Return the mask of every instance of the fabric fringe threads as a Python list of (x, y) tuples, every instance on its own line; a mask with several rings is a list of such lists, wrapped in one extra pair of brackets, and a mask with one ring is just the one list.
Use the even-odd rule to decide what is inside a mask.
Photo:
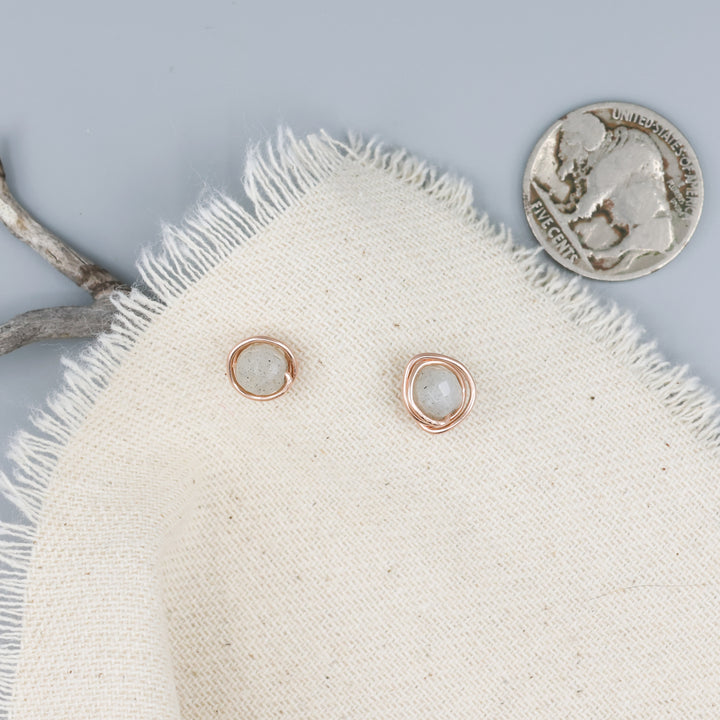
[(62, 389), (48, 398), (46, 409), (31, 417), (36, 432), (20, 432), (13, 438), (8, 456), (14, 465), (12, 477), (0, 473), (0, 490), (4, 501), (19, 519), (15, 522), (0, 522), (0, 715), (8, 716), (12, 696), (14, 675), (20, 651), (26, 578), (45, 496), (59, 454), (76, 431), (115, 370), (142, 332), (173, 300), (284, 211), (302, 200), (305, 193), (333, 174), (345, 162), (355, 162), (378, 169), (432, 197), (446, 209), (460, 216), (479, 236), (500, 246), (522, 269), (531, 287), (553, 296), (565, 314), (591, 336), (636, 370), (642, 383), (682, 422), (688, 424), (697, 438), (717, 453), (720, 443), (720, 422), (714, 397), (683, 367), (673, 366), (656, 351), (654, 343), (641, 342), (642, 330), (629, 314), (596, 301), (580, 279), (537, 259), (541, 250), (516, 246), (508, 232), (475, 212), (470, 184), (434, 169), (403, 150), (388, 152), (375, 139), (366, 143), (353, 134), (345, 144), (322, 133), (298, 141), (288, 129), (280, 129), (275, 144), (252, 148), (248, 157), (243, 189), (253, 206), (252, 214), (230, 199), (213, 193), (178, 227), (164, 227), (160, 249), (142, 251), (137, 267), (146, 289), (133, 288), (129, 295), (118, 294), (112, 299), (117, 311), (111, 330), (95, 339), (76, 359), (62, 359), (66, 369)]

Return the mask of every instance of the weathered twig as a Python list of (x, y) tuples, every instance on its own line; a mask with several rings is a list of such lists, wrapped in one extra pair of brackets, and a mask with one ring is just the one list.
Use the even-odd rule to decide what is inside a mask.
[(30, 311), (17, 316), (0, 327), (0, 355), (41, 339), (74, 338), (89, 337), (109, 328), (114, 309), (108, 297), (114, 291), (128, 292), (129, 288), (105, 269), (92, 262), (68, 246), (55, 235), (40, 224), (19, 204), (9, 190), (3, 165), (0, 160), (0, 220), (13, 235), (28, 245), (68, 278), (92, 295), (94, 302), (88, 306), (50, 308)]
[(105, 295), (88, 306), (65, 306), (33, 310), (20, 314), (0, 327), (0, 355), (8, 353), (26, 344), (45, 339), (76, 338), (93, 336), (109, 328), (108, 322), (114, 310), (109, 298)]

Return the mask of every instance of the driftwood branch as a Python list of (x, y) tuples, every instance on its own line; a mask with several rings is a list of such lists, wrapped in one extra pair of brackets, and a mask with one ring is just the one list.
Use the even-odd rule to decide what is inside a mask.
[(13, 235), (29, 246), (74, 283), (92, 295), (94, 302), (88, 306), (50, 308), (22, 313), (0, 327), (0, 356), (37, 340), (48, 339), (90, 337), (109, 328), (114, 308), (108, 297), (114, 291), (128, 292), (129, 288), (105, 269), (92, 262), (74, 250), (34, 219), (16, 200), (9, 189), (4, 168), (0, 160), (0, 220)]
[(65, 306), (33, 310), (20, 314), (0, 327), (0, 355), (6, 354), (27, 344), (41, 340), (50, 339), (90, 337), (109, 329), (110, 322), (114, 309), (107, 295), (96, 300), (90, 306)]

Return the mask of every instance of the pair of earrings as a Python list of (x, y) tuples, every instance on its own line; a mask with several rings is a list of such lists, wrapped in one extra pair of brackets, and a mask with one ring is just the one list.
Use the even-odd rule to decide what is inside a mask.
[[(467, 368), (460, 362), (444, 355), (432, 354), (419, 354), (410, 359), (405, 369), (402, 387), (402, 396), (406, 409), (422, 429), (430, 433), (441, 433), (455, 426), (467, 416), (475, 401), (475, 384)], [(283, 395), (293, 385), (297, 372), (297, 362), (289, 346), (271, 337), (256, 336), (245, 339), (233, 348), (228, 357), (227, 366), (230, 382), (241, 395), (252, 400), (267, 401)]]

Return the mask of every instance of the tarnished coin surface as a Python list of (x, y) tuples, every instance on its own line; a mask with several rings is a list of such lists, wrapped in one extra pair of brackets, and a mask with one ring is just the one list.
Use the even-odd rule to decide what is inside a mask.
[(702, 209), (703, 181), (697, 158), (685, 137), (667, 120), (649, 109), (629, 103), (607, 102), (585, 106), (567, 114), (550, 127), (536, 145), (528, 161), (523, 182), (523, 198), (526, 215), (534, 235), (552, 257), (567, 268), (588, 277), (606, 280), (626, 280), (649, 274), (666, 264), (683, 249), (695, 229)]

